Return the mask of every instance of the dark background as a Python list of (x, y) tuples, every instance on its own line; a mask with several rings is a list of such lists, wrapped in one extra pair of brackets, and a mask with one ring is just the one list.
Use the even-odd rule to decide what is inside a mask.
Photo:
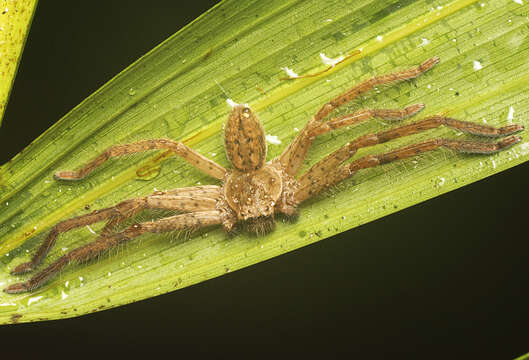
[[(172, 293), (107, 311), (72, 319), (0, 327), (0, 350), (4, 356), (14, 353), (45, 352), (48, 346), (55, 354), (120, 353), (171, 351), (171, 357), (237, 354), (251, 357), (285, 355), (299, 357), (315, 354), (324, 357), (339, 353), (348, 353), (376, 359), (402, 355), (412, 358), (470, 358), (511, 359), (529, 351), (528, 239), (518, 235), (518, 229), (527, 228), (529, 167), (527, 163), (466, 187), (315, 244), (233, 273)], [(124, 7), (122, 1), (43, 1), (37, 10), (0, 133), (0, 163), (6, 162), (72, 108), (128, 65), (216, 3), (212, 1), (173, 2), (133, 0)]]

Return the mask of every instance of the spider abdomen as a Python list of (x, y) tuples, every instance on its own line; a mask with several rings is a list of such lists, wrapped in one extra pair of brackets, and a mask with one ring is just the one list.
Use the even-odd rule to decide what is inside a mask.
[(267, 151), (264, 130), (257, 116), (245, 105), (238, 105), (233, 108), (225, 127), (225, 146), (227, 157), (236, 169), (243, 172), (260, 170), (264, 165)]

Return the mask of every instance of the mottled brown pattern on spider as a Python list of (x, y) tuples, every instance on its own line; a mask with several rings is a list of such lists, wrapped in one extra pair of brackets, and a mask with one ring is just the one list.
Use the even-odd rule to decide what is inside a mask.
[[(264, 130), (258, 118), (247, 105), (234, 105), (225, 127), (225, 150), (233, 169), (227, 169), (199, 154), (182, 143), (168, 139), (152, 139), (129, 144), (112, 146), (79, 170), (56, 172), (56, 180), (80, 180), (111, 157), (157, 149), (170, 150), (207, 174), (219, 180), (221, 185), (209, 185), (155, 192), (149, 196), (126, 200), (114, 206), (63, 221), (55, 225), (30, 261), (17, 266), (11, 273), (20, 274), (32, 271), (42, 262), (60, 234), (70, 230), (102, 221), (108, 221), (97, 240), (71, 251), (25, 282), (10, 285), (4, 291), (8, 293), (18, 293), (31, 291), (43, 285), (70, 263), (93, 259), (109, 249), (145, 233), (158, 233), (179, 230), (189, 230), (221, 224), (227, 233), (240, 224), (252, 233), (261, 234), (272, 230), (276, 213), (295, 217), (299, 205), (322, 190), (354, 175), (357, 171), (413, 156), (442, 147), (463, 153), (488, 154), (502, 150), (520, 141), (520, 137), (512, 135), (523, 130), (523, 126), (515, 124), (499, 128), (438, 116), (433, 116), (420, 121), (381, 132), (361, 136), (345, 145), (318, 162), (302, 175), (297, 175), (315, 138), (319, 135), (376, 117), (391, 120), (399, 120), (415, 115), (424, 108), (424, 104), (415, 104), (403, 109), (364, 109), (351, 114), (325, 120), (335, 109), (377, 85), (412, 79), (427, 71), (440, 61), (434, 57), (411, 69), (368, 79), (332, 100), (322, 107), (278, 158), (266, 162), (267, 149)], [(342, 164), (355, 155), (357, 150), (438, 127), (442, 125), (475, 135), (492, 138), (504, 138), (497, 142), (468, 141), (436, 138), (413, 144), (385, 153), (361, 157), (347, 164)], [(121, 230), (116, 226), (146, 209), (162, 209), (178, 211), (180, 214), (146, 222), (135, 223)]]

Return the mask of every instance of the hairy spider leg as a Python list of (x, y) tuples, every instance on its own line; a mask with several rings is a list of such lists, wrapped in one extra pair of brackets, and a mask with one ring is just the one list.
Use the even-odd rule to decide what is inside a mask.
[(102, 235), (109, 235), (118, 224), (146, 209), (165, 209), (186, 212), (212, 210), (216, 208), (217, 199), (220, 197), (220, 187), (216, 186), (202, 186), (178, 189), (165, 192), (157, 192), (152, 195), (140, 198), (126, 200), (112, 207), (94, 211), (94, 212), (69, 219), (60, 222), (55, 225), (30, 261), (19, 265), (11, 272), (13, 275), (23, 274), (31, 271), (39, 265), (54, 245), (59, 234), (81, 227), (109, 219), (107, 224), (102, 231)]
[(500, 128), (463, 121), (441, 116), (433, 116), (417, 122), (402, 126), (382, 132), (363, 135), (332, 153), (314, 165), (298, 179), (299, 183), (303, 186), (322, 178), (332, 169), (354, 155), (359, 148), (370, 146), (386, 142), (396, 138), (410, 135), (438, 127), (443, 125), (452, 128), (471, 134), (486, 137), (496, 138), (510, 135), (523, 130), (523, 126), (519, 125), (511, 125)]
[(311, 130), (308, 134), (311, 137), (321, 135), (341, 127), (349, 126), (355, 124), (374, 118), (379, 118), (385, 120), (402, 120), (415, 115), (424, 109), (425, 105), (421, 103), (419, 103), (407, 107), (403, 109), (365, 109), (357, 111), (353, 113), (334, 118), (324, 123), (322, 123), (317, 127)]
[[(203, 199), (204, 197), (218, 200), (221, 196), (221, 191), (219, 186), (213, 185), (202, 185), (204, 186), (189, 187), (169, 190), (163, 191), (156, 191), (153, 195), (174, 195), (174, 199), (178, 198), (177, 197), (189, 199)], [(129, 214), (124, 215), (120, 214), (110, 218), (110, 219), (102, 230), (102, 235), (108, 234), (114, 232), (116, 227), (127, 219), (134, 215), (134, 214), (129, 215)]]
[(195, 151), (184, 144), (170, 139), (150, 139), (128, 144), (118, 145), (113, 145), (80, 169), (75, 171), (57, 171), (54, 176), (56, 180), (78, 180), (82, 179), (87, 175), (106, 161), (112, 157), (131, 154), (151, 150), (159, 150), (163, 149), (170, 150), (186, 160), (194, 166), (209, 175), (218, 179), (224, 179), (226, 172), (225, 168)]
[(122, 231), (111, 235), (101, 236), (95, 241), (80, 247), (64, 255), (40, 272), (27, 281), (11, 285), (4, 289), (5, 292), (13, 294), (27, 292), (35, 290), (43, 285), (63, 268), (72, 262), (80, 262), (89, 260), (99, 256), (105, 251), (145, 233), (156, 233), (167, 232), (177, 230), (189, 230), (214, 225), (222, 224), (222, 212), (218, 210), (212, 210), (210, 211), (201, 211), (173, 216), (161, 219), (153, 222), (151, 221), (134, 224)]
[[(352, 100), (361, 94), (366, 92), (378, 85), (413, 79), (417, 77), (430, 69), (440, 61), (437, 56), (427, 60), (414, 68), (394, 73), (373, 77), (363, 82), (335, 98), (321, 108), (317, 113), (305, 126), (296, 137), (292, 143), (284, 150), (280, 157), (280, 163), (289, 175), (296, 175), (299, 170), (314, 139), (317, 134), (317, 128), (325, 129), (323, 119), (337, 108)], [(415, 106), (422, 108), (409, 114), (404, 114), (403, 117), (408, 117), (421, 110), (424, 105), (418, 104), (411, 107), (404, 109), (410, 111)], [(332, 120), (338, 125), (342, 119), (338, 118)], [(397, 117), (392, 119), (399, 119)]]
[(417, 122), (381, 132), (363, 135), (337, 150), (313, 166), (299, 178), (299, 189), (295, 195), (296, 200), (300, 203), (314, 195), (326, 187), (334, 185), (352, 175), (358, 170), (405, 158), (441, 147), (449, 148), (458, 152), (488, 154), (496, 152), (513, 145), (522, 140), (517, 136), (511, 136), (496, 143), (471, 141), (465, 141), (437, 138), (408, 146), (394, 151), (377, 155), (370, 155), (354, 161), (348, 165), (336, 167), (354, 155), (358, 149), (386, 142), (398, 138), (414, 134), (438, 127), (442, 125), (475, 135), (492, 138), (504, 137), (519, 132), (525, 128), (521, 125), (515, 124), (498, 128), (440, 116), (434, 116)]
[(295, 175), (299, 171), (315, 137), (331, 131), (335, 129), (359, 123), (374, 118), (380, 118), (386, 120), (402, 120), (416, 114), (424, 109), (424, 104), (415, 104), (403, 109), (366, 109), (332, 119), (324, 123), (311, 122), (314, 126), (307, 126), (304, 130), (307, 136), (299, 139), (300, 143), (296, 144), (297, 137), (291, 145), (297, 147), (297, 151), (292, 153), (293, 158), (289, 159), (287, 172), (291, 175)]

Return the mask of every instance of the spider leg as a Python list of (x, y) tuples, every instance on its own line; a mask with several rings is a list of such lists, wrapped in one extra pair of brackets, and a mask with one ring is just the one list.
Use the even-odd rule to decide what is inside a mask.
[(335, 129), (359, 123), (376, 117), (386, 120), (401, 120), (414, 115), (424, 109), (424, 104), (415, 104), (403, 109), (366, 109), (332, 119), (326, 122), (318, 122), (312, 119), (302, 131), (303, 134), (295, 139), (284, 152), (280, 159), (282, 165), (290, 175), (294, 175), (299, 171), (315, 137), (331, 131)]
[(202, 227), (220, 224), (222, 223), (222, 212), (218, 210), (212, 210), (208, 211), (201, 211), (177, 215), (158, 220), (133, 224), (121, 232), (109, 235), (103, 235), (93, 242), (80, 247), (64, 255), (57, 260), (45, 269), (40, 272), (27, 281), (11, 285), (3, 290), (7, 293), (20, 293), (32, 291), (37, 288), (43, 285), (63, 268), (71, 262), (76, 262), (87, 261), (99, 256), (105, 251), (145, 233), (159, 233), (177, 230), (183, 230), (196, 229)]
[(424, 109), (424, 104), (420, 103), (409, 106), (403, 109), (370, 109), (360, 110), (351, 114), (344, 115), (330, 120), (321, 124), (317, 127), (311, 130), (308, 135), (312, 137), (324, 134), (338, 128), (349, 126), (355, 124), (374, 118), (378, 118), (386, 120), (402, 120), (415, 115)]
[[(357, 113), (345, 116), (348, 120), (341, 118), (330, 120), (330, 124), (326, 126), (322, 120), (337, 108), (352, 100), (361, 94), (366, 92), (378, 85), (413, 79), (435, 66), (440, 61), (437, 56), (427, 60), (414, 68), (403, 71), (371, 78), (363, 82), (325, 104), (300, 132), (291, 144), (285, 150), (280, 157), (280, 162), (283, 168), (291, 175), (295, 175), (303, 162), (315, 136), (321, 133), (327, 132), (337, 127), (349, 125), (356, 122), (355, 115), (358, 116)], [(399, 118), (395, 112), (392, 119), (398, 119), (413, 115), (424, 107), (421, 103), (404, 109), (405, 113), (401, 113)], [(365, 120), (374, 116), (381, 116), (376, 114), (370, 115), (367, 112), (359, 117), (369, 116), (359, 121)], [(388, 111), (400, 111), (398, 110), (385, 110)]]
[[(158, 191), (151, 195), (171, 195), (178, 196), (182, 197), (184, 203), (185, 201), (186, 197), (193, 199), (200, 199), (205, 197), (215, 199), (221, 198), (220, 187), (215, 185), (202, 185), (204, 186), (186, 187), (163, 191)], [(110, 219), (103, 229), (102, 232), (103, 235), (113, 232), (116, 227), (131, 216), (121, 215), (122, 214), (114, 216)], [(175, 209), (181, 211), (181, 209)]]
[(159, 191), (152, 195), (162, 195), (166, 194), (184, 196), (197, 196), (210, 197), (217, 198), (221, 196), (221, 187), (214, 185), (200, 185), (202, 186), (185, 187), (162, 191)]
[(62, 221), (56, 224), (46, 238), (30, 261), (19, 265), (11, 273), (15, 275), (23, 274), (31, 271), (40, 264), (54, 245), (59, 234), (108, 219), (110, 219), (102, 231), (102, 235), (107, 235), (113, 232), (114, 228), (125, 220), (137, 214), (144, 209), (165, 209), (185, 212), (209, 210), (215, 209), (217, 200), (220, 196), (220, 187), (216, 186), (204, 186), (178, 189), (167, 192), (157, 192), (152, 195), (141, 198), (126, 200), (112, 207), (94, 211), (89, 214), (83, 215)]
[(207, 174), (218, 179), (224, 179), (227, 170), (220, 165), (198, 153), (182, 143), (169, 139), (150, 139), (128, 144), (118, 145), (111, 146), (101, 154), (92, 160), (80, 169), (75, 171), (59, 171), (54, 174), (55, 179), (60, 180), (78, 180), (82, 179), (96, 168), (112, 157), (136, 153), (151, 150), (167, 149), (175, 153), (183, 158), (193, 165)]
[(441, 61), (438, 57), (434, 57), (425, 61), (418, 66), (407, 70), (379, 76), (373, 77), (363, 82), (335, 98), (328, 103), (322, 106), (322, 107), (318, 112), (315, 117), (316, 120), (320, 121), (328, 115), (335, 109), (352, 100), (361, 94), (373, 89), (375, 86), (384, 84), (413, 79), (417, 77), (430, 69)]
[(311, 182), (325, 177), (328, 171), (334, 168), (355, 154), (358, 149), (364, 147), (371, 146), (389, 141), (398, 138), (414, 134), (438, 127), (442, 125), (475, 135), (494, 138), (502, 137), (516, 133), (523, 130), (523, 126), (516, 124), (498, 128), (473, 123), (440, 116), (433, 116), (420, 121), (378, 133), (367, 134), (359, 137), (353, 141), (340, 148), (313, 166), (299, 178), (299, 183), (304, 186)]
[(434, 150), (440, 147), (445, 147), (463, 153), (486, 154), (491, 154), (509, 147), (521, 141), (520, 136), (510, 136), (495, 143), (491, 143), (471, 141), (465, 141), (437, 138), (418, 143), (389, 152), (377, 155), (369, 155), (354, 161), (347, 166), (341, 166), (328, 175), (326, 181), (318, 181), (301, 187), (295, 194), (295, 198), (298, 204), (307, 199), (315, 195), (320, 191), (325, 188), (336, 184), (355, 174), (359, 170), (369, 168), (417, 155), (425, 152)]
[(440, 147), (445, 147), (460, 152), (490, 154), (499, 151), (520, 141), (519, 136), (511, 136), (496, 143), (490, 143), (471, 141), (462, 141), (446, 139), (435, 139), (416, 144), (390, 152), (379, 155), (371, 155), (352, 162), (347, 166), (336, 167), (354, 155), (359, 148), (376, 145), (397, 138), (414, 134), (444, 125), (453, 128), (475, 135), (493, 138), (508, 136), (523, 130), (524, 126), (516, 124), (498, 128), (439, 116), (435, 116), (414, 123), (378, 133), (363, 135), (329, 155), (317, 163), (298, 179), (300, 188), (294, 197), (300, 202), (314, 195), (322, 189), (335, 184), (354, 174), (358, 170), (411, 156)]

